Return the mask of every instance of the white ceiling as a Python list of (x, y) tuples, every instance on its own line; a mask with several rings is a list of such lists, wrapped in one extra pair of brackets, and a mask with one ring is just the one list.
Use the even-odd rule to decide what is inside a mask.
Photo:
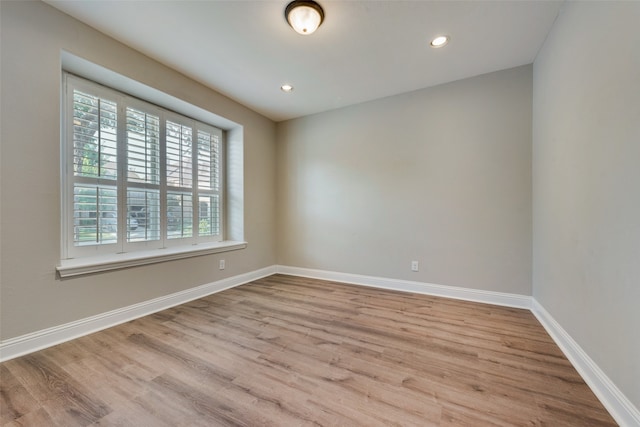
[[(318, 0), (325, 12), (325, 21), (315, 34), (304, 36), (294, 33), (283, 16), (288, 0), (243, 1), (194, 1), (46, 0), (49, 4), (133, 48), (276, 121), (302, 116), (517, 66), (532, 63), (560, 9), (562, 1), (398, 1), (350, 1)], [(429, 48), (429, 40), (439, 34), (451, 35), (451, 42), (444, 49)], [(293, 85), (294, 91), (287, 94), (279, 89), (284, 82)]]

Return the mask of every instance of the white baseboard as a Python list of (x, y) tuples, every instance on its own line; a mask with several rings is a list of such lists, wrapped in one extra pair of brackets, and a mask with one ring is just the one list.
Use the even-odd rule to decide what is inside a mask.
[(417, 293), (469, 301), (519, 308), (531, 309), (532, 297), (523, 295), (514, 294), (434, 284), (419, 282), (344, 273), (278, 265), (276, 268), (278, 273), (282, 274), (319, 279), (400, 291)]
[(640, 427), (640, 411), (616, 386), (580, 346), (540, 304), (533, 298), (532, 312), (543, 326), (578, 372), (619, 425), (625, 427)]
[(0, 341), (0, 362), (8, 360), (49, 347), (123, 323), (215, 293), (234, 287), (274, 274), (276, 270), (275, 265), (242, 274), (143, 302), (104, 313), (6, 340)]

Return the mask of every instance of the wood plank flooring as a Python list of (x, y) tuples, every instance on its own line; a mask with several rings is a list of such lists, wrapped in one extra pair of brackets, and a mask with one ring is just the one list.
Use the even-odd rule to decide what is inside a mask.
[(617, 425), (529, 311), (280, 275), (275, 275), (26, 356), (0, 364), (0, 424), (4, 426), (449, 426), (606, 426)]

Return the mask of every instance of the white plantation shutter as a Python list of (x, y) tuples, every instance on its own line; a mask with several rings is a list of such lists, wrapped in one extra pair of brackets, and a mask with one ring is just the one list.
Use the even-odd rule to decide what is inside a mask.
[(112, 244), (117, 242), (117, 192), (115, 187), (106, 187), (78, 184), (74, 184), (73, 191), (73, 199), (74, 203), (73, 218), (74, 227), (73, 232), (73, 243), (77, 246), (101, 244)]
[(197, 161), (198, 165), (198, 189), (209, 190), (214, 187), (213, 179), (214, 170), (217, 168), (214, 150), (216, 149), (214, 141), (215, 136), (201, 130), (198, 130), (198, 157)]
[(80, 177), (100, 178), (113, 180), (117, 179), (117, 107), (116, 102), (84, 93), (78, 90), (73, 90), (73, 131), (74, 153), (74, 175)]
[(221, 153), (221, 132), (214, 128), (206, 128), (202, 126), (197, 131), (198, 139), (197, 164), (198, 164), (198, 213), (199, 235), (204, 236), (215, 236), (220, 235), (220, 187), (221, 165), (220, 159)]
[(126, 107), (127, 133), (127, 149), (128, 181), (133, 182), (149, 184), (160, 184), (160, 119), (158, 115), (150, 114), (144, 111), (130, 107)]
[(167, 192), (167, 235), (168, 239), (185, 238), (193, 237), (193, 198), (192, 193)]
[(125, 252), (170, 246), (222, 240), (222, 131), (216, 128), (69, 74), (65, 74), (66, 89), (64, 114), (63, 169), (63, 215), (65, 219), (63, 230), (65, 257), (81, 257), (95, 254)]
[(161, 239), (160, 192), (160, 143), (161, 137), (160, 118), (158, 113), (154, 114), (141, 109), (128, 106), (126, 110), (127, 130), (127, 216), (129, 223), (127, 229), (127, 242), (156, 241)]
[(167, 185), (175, 188), (186, 187), (191, 187), (193, 180), (193, 172), (192, 168), (193, 162), (192, 139), (192, 129), (193, 128), (169, 121), (166, 122), (166, 153), (167, 165), (166, 169), (167, 177)]
[(193, 229), (194, 220), (193, 215), (193, 190), (192, 185), (194, 181), (193, 172), (193, 131), (192, 126), (168, 120), (166, 124), (166, 174), (167, 196), (167, 235), (168, 239), (185, 238), (190, 238), (194, 236)]
[(117, 218), (117, 105), (114, 101), (74, 89), (72, 93), (72, 129), (71, 136), (73, 143), (73, 223), (72, 240), (74, 246), (113, 244), (117, 242), (118, 223)]
[(209, 196), (205, 195), (199, 195), (199, 236), (215, 236), (220, 234), (219, 197), (218, 195), (213, 195)]

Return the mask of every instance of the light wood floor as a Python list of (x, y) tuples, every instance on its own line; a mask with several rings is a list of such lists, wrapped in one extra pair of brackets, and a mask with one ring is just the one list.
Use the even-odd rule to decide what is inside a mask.
[(219, 425), (268, 426), (602, 426), (616, 424), (530, 312), (523, 310), (276, 275), (1, 364), (1, 426), (215, 426)]

